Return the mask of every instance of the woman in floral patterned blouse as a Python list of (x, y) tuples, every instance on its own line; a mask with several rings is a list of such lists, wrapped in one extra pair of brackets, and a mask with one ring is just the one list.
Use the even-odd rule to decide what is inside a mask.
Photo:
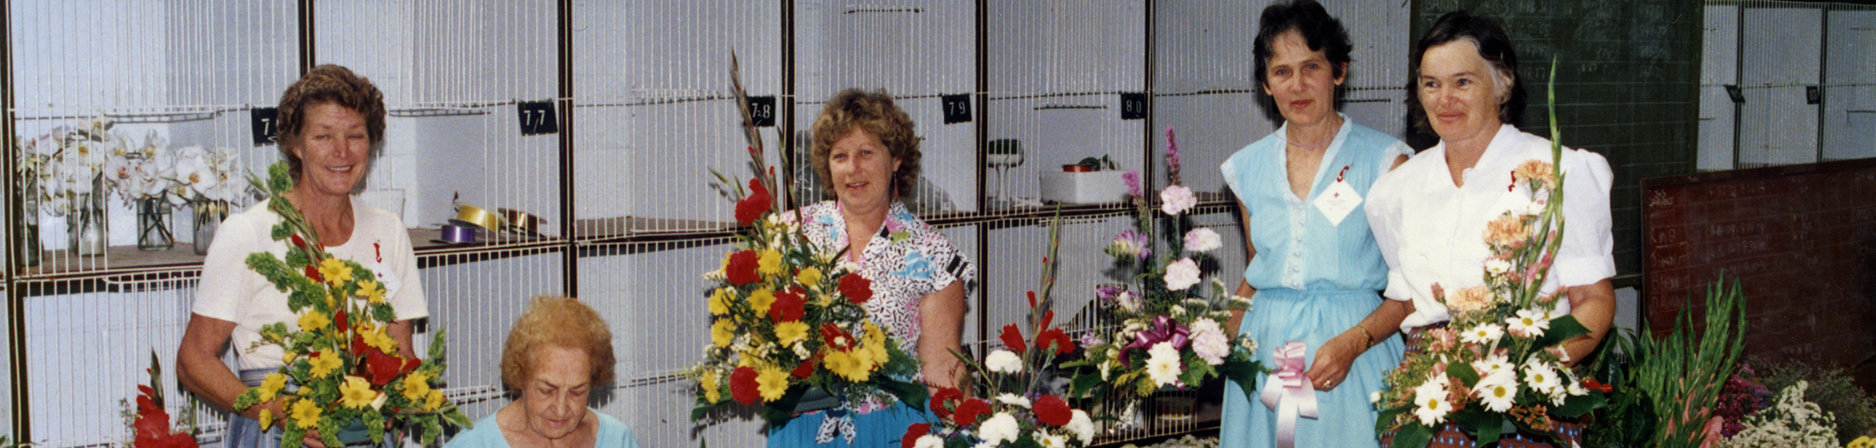
[[(814, 124), (811, 158), (815, 171), (836, 199), (807, 206), (797, 212), (805, 233), (814, 244), (829, 250), (849, 249), (842, 261), (872, 283), (874, 295), (865, 305), (871, 319), (888, 329), (906, 351), (922, 360), (921, 379), (929, 388), (957, 387), (966, 371), (951, 352), (959, 349), (968, 289), (974, 281), (974, 268), (939, 230), (916, 218), (899, 202), (917, 178), (921, 156), (913, 122), (885, 92), (850, 89), (835, 94)], [(898, 403), (889, 407), (865, 403), (853, 406), (853, 425), (860, 431), (851, 445), (839, 437), (817, 445), (897, 447), (906, 426), (927, 420), (921, 403)], [(815, 412), (792, 419), (786, 426), (771, 429), (769, 447), (815, 446), (823, 434), (824, 412)]]

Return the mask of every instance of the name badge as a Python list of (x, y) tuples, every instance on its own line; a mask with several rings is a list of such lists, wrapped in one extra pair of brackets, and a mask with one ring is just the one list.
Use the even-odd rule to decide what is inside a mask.
[(1335, 182), (1318, 195), (1314, 205), (1329, 221), (1333, 225), (1337, 226), (1354, 210), (1364, 201), (1360, 194), (1345, 182), (1345, 174), (1349, 167), (1345, 166), (1338, 175)]

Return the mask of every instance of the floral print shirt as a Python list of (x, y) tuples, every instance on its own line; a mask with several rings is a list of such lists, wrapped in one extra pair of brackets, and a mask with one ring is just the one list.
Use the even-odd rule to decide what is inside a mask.
[[(975, 287), (975, 268), (939, 230), (914, 216), (900, 203), (894, 201), (879, 232), (858, 254), (850, 253), (842, 261), (856, 265), (859, 274), (871, 282), (874, 295), (864, 306), (872, 320), (886, 328), (899, 342), (901, 349), (916, 356), (917, 343), (922, 333), (919, 306), (922, 298), (962, 280), (967, 294)], [(803, 231), (814, 245), (827, 250), (838, 250), (849, 245), (845, 220), (837, 201), (826, 201), (800, 208)]]

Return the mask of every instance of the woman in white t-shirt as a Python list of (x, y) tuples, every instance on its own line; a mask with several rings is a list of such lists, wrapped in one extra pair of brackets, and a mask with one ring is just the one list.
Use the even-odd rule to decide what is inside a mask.
[[(338, 65), (317, 66), (288, 88), (279, 103), (279, 146), (297, 184), (284, 197), (299, 209), (331, 255), (360, 263), (376, 273), (397, 316), (386, 331), (399, 342), (402, 356), (413, 357), (411, 320), (427, 317), (427, 306), (407, 230), (396, 215), (367, 205), (351, 196), (368, 173), (375, 146), (383, 141), (386, 117), (381, 92), (369, 81)], [(206, 259), (191, 317), (177, 355), (179, 378), (187, 389), (219, 408), (233, 412), (226, 447), (278, 447), (280, 430), (263, 435), (256, 419), (264, 408), (277, 418), (288, 415), (278, 399), (238, 410), (233, 406), (237, 396), (283, 365), (281, 346), (259, 344), (261, 326), (278, 322), (297, 330), (297, 317), (287, 307), (287, 295), (245, 265), (247, 255), (265, 250), (284, 257), (287, 243), (271, 239), (270, 230), (281, 219), (262, 202), (229, 217), (221, 226)], [(222, 349), (231, 342), (240, 368), (238, 374), (220, 360)], [(312, 430), (303, 441), (312, 447), (324, 447)]]
[[(1398, 327), (1409, 335), (1409, 356), (1426, 329), (1443, 327), (1451, 316), (1435, 296), (1434, 290), (1454, 291), (1483, 284), (1484, 263), (1492, 254), (1483, 239), (1486, 225), (1519, 198), (1510, 190), (1512, 169), (1528, 160), (1551, 161), (1551, 141), (1510, 126), (1522, 112), (1523, 95), (1512, 44), (1504, 31), (1491, 21), (1459, 11), (1438, 18), (1413, 51), (1416, 101), (1410, 108), (1416, 124), (1433, 129), (1441, 143), (1422, 152), (1376, 181), (1366, 213), (1390, 272), (1385, 297), (1410, 304)], [(1568, 359), (1579, 360), (1589, 355), (1610, 327), (1615, 305), (1611, 278), (1615, 273), (1609, 197), (1613, 176), (1606, 159), (1594, 152), (1565, 148), (1558, 166), (1566, 176), (1563, 207), (1565, 219), (1564, 238), (1541, 291), (1564, 289), (1569, 300), (1557, 302), (1554, 314), (1573, 314), (1591, 333), (1563, 343)], [(1473, 446), (1471, 438), (1450, 424), (1435, 435), (1435, 446)], [(1567, 447), (1580, 436), (1581, 424), (1559, 424)], [(1551, 446), (1516, 435), (1507, 435), (1502, 446)]]

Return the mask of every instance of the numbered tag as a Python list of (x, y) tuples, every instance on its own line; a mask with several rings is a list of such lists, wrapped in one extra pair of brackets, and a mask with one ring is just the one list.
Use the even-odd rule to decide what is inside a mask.
[(972, 120), (969, 94), (959, 94), (955, 95), (942, 95), (941, 97), (945, 124), (952, 124), (969, 122)]
[(774, 96), (758, 96), (754, 97), (749, 97), (749, 111), (755, 127), (773, 127), (775, 124), (775, 110), (776, 100)]
[(271, 107), (255, 108), (250, 110), (252, 135), (255, 146), (263, 146), (275, 143), (278, 131), (277, 127), (278, 109)]
[(521, 102), (517, 105), (521, 134), (526, 135), (554, 134), (558, 132), (555, 103), (551, 101), (539, 101), (535, 102)]
[(1147, 95), (1144, 93), (1123, 93), (1121, 96), (1121, 119), (1128, 120), (1145, 119), (1147, 116)]

